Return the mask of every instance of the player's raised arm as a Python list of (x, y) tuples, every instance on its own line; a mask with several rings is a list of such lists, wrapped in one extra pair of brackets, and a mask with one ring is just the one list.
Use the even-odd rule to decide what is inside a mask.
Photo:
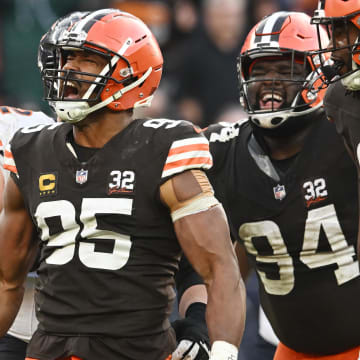
[[(212, 189), (204, 172), (197, 170), (192, 170), (173, 177), (161, 186), (161, 197), (163, 201), (170, 209), (176, 233), (185, 254), (197, 272), (203, 277), (208, 293), (208, 302), (206, 316), (210, 339), (213, 344), (210, 359), (222, 359), (225, 354), (231, 358), (237, 358), (237, 350), (242, 337), (245, 319), (245, 290), (231, 241), (225, 214), (222, 208), (214, 197)], [(237, 309), (236, 313), (232, 309)]]
[(21, 304), (24, 292), (24, 283), (26, 276), (32, 265), (36, 256), (37, 250), (37, 243), (33, 236), (33, 224), (24, 204), (22, 195), (14, 181), (10, 178), (7, 182), (4, 193), (4, 206), (0, 218), (0, 336), (4, 336), (10, 327), (16, 316)]

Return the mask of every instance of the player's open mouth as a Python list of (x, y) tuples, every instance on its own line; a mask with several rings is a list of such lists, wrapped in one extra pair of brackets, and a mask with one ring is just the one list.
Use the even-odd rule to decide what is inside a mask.
[(79, 85), (76, 83), (71, 81), (67, 81), (64, 90), (64, 98), (67, 99), (75, 99), (79, 98)]
[(278, 93), (271, 92), (269, 93), (263, 93), (260, 98), (259, 103), (260, 109), (263, 110), (276, 110), (280, 108), (283, 104), (284, 103), (284, 99), (282, 95)]

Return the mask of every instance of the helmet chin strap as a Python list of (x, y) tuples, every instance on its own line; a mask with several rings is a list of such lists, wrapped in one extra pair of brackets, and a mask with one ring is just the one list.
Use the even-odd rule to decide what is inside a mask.
[[(254, 122), (257, 126), (268, 129), (273, 129), (278, 127), (284, 123), (284, 122), (290, 118), (303, 116), (308, 114), (316, 110), (322, 106), (322, 102), (314, 107), (299, 112), (295, 112), (291, 110), (278, 111), (278, 112), (252, 115), (249, 115), (249, 119)], [(280, 119), (275, 126), (272, 122), (275, 119)]]
[(354, 91), (359, 91), (360, 89), (360, 69), (358, 65), (353, 61), (353, 66), (352, 66), (354, 71), (350, 74), (341, 79), (341, 81), (343, 85), (347, 90)]
[(89, 105), (87, 101), (78, 101), (74, 102), (66, 101), (56, 101), (54, 105), (57, 116), (63, 121), (71, 123), (76, 123), (84, 119), (91, 113), (100, 109), (121, 98), (124, 94), (140, 85), (142, 83), (148, 78), (152, 71), (152, 67), (149, 67), (142, 77), (125, 87), (103, 101), (91, 107)]

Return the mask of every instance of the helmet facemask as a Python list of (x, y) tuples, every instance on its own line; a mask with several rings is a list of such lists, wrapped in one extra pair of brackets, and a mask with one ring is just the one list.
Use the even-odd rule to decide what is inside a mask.
[[(61, 43), (56, 46), (56, 60), (57, 68), (46, 67), (42, 73), (42, 79), (47, 86), (43, 86), (47, 92), (44, 97), (54, 109), (60, 118), (66, 121), (73, 122), (77, 122), (83, 119), (88, 113), (89, 109), (101, 103), (101, 95), (109, 82), (113, 82), (125, 88), (138, 80), (133, 74), (130, 64), (126, 58), (120, 55), (98, 45), (90, 42), (85, 42), (78, 44), (68, 40), (66, 43)], [(107, 60), (107, 63), (99, 74), (82, 72), (74, 70), (63, 70), (68, 54), (73, 51), (84, 51), (102, 56)], [(89, 88), (82, 97), (75, 96), (72, 98), (68, 96), (73, 89), (76, 95), (77, 85), (86, 84)], [(115, 79), (112, 75), (119, 61), (123, 61), (123, 66), (121, 72), (125, 79), (119, 80)], [(85, 116), (76, 115), (79, 113), (76, 109), (83, 111)], [(69, 110), (73, 110), (73, 116), (68, 116)], [(61, 116), (66, 112), (65, 119)], [(98, 110), (96, 107), (93, 111)]]
[[(143, 106), (149, 106), (154, 92), (157, 88), (161, 79), (163, 58), (155, 38), (143, 22), (130, 14), (112, 9), (103, 9), (88, 14), (59, 33), (54, 40), (47, 42), (48, 38), (54, 38), (52, 28), (47, 34), (39, 49), (40, 66), (45, 92), (45, 98), (54, 109), (61, 120), (73, 123), (79, 122), (91, 113), (105, 107), (115, 111), (121, 111)], [(95, 66), (96, 73), (86, 73), (67, 64), (67, 58), (71, 52), (75, 53), (80, 51), (88, 53), (94, 58), (94, 54), (104, 59), (98, 62), (99, 66)], [(56, 59), (46, 65), (46, 56)]]
[[(290, 117), (302, 116), (321, 106), (321, 99), (317, 96), (320, 90), (316, 87), (323, 83), (319, 81), (321, 74), (314, 65), (315, 61), (315, 55), (310, 52), (301, 52), (289, 49), (273, 48), (269, 47), (265, 49), (253, 49), (241, 54), (239, 58), (238, 69), (240, 88), (240, 101), (245, 108), (251, 120), (258, 126), (271, 129), (279, 126), (283, 123)], [(279, 60), (283, 66), (278, 72), (267, 75), (265, 69), (261, 71), (261, 64), (275, 63)], [(256, 64), (260, 64), (260, 71), (256, 69)]]
[[(349, 15), (337, 17), (326, 17), (324, 10), (317, 9), (310, 23), (317, 25), (316, 26), (318, 34), (324, 27), (329, 34), (330, 40), (328, 44), (323, 44), (319, 39), (319, 54), (331, 54), (331, 60), (326, 62), (322, 62), (321, 67), (324, 74), (324, 83), (327, 86), (339, 80), (343, 82), (344, 86), (350, 90), (360, 90), (360, 60), (360, 10)], [(336, 40), (341, 36), (341, 41)]]
[[(315, 53), (318, 41), (316, 30), (310, 23), (310, 17), (304, 13), (296, 12), (281, 12), (273, 13), (255, 25), (248, 35), (241, 51), (238, 63), (238, 69), (240, 89), (240, 100), (248, 112), (250, 120), (259, 127), (266, 129), (274, 129), (280, 126), (290, 118), (297, 118), (311, 113), (321, 107), (324, 93), (319, 56), (326, 56)], [(262, 105), (257, 98), (256, 102), (251, 93), (253, 87), (260, 86), (267, 83), (268, 91), (265, 98), (261, 95)], [(263, 61), (265, 72), (253, 76), (252, 71), (258, 61)], [(280, 61), (285, 64), (286, 72), (280, 65), (264, 66), (269, 61)], [(328, 42), (328, 37), (324, 29), (320, 35), (324, 42)]]
[[(64, 102), (69, 103), (75, 103), (73, 108), (80, 107), (86, 109), (101, 102), (101, 94), (108, 82), (113, 81), (117, 83), (121, 83), (125, 85), (137, 79), (132, 77), (130, 65), (126, 59), (122, 58), (125, 64), (124, 69), (128, 69), (127, 72), (130, 76), (123, 80), (119, 81), (111, 76), (115, 68), (118, 61), (121, 57), (104, 49), (97, 49), (88, 47), (92, 44), (84, 44), (77, 47), (73, 46), (57, 46), (56, 50), (57, 66), (53, 68), (48, 67), (42, 71), (42, 78), (45, 83), (50, 85), (45, 87), (45, 98), (55, 110), (59, 110), (59, 108)], [(99, 74), (76, 71), (62, 68), (66, 62), (67, 56), (73, 51), (84, 51), (102, 56), (106, 60), (106, 64)], [(80, 97), (78, 95), (79, 88), (83, 85), (89, 86), (86, 93)]]
[(59, 69), (60, 58), (59, 53), (55, 46), (58, 40), (67, 29), (71, 27), (75, 23), (81, 19), (89, 14), (89, 12), (74, 12), (70, 14), (59, 19), (53, 24), (48, 32), (44, 34), (40, 41), (38, 52), (37, 64), (41, 74), (44, 85), (44, 93), (45, 97), (53, 97), (55, 94), (50, 96), (50, 92), (54, 91), (54, 89), (57, 94), (56, 86), (52, 86), (52, 79), (48, 78), (44, 79), (43, 76), (46, 72), (47, 69)]

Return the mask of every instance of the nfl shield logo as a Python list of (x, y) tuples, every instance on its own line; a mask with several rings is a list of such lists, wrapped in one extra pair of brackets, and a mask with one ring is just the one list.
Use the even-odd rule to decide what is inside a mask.
[(282, 200), (286, 195), (285, 186), (283, 185), (278, 184), (277, 186), (273, 188), (274, 194), (276, 200)]
[(76, 182), (80, 184), (83, 184), (87, 182), (88, 176), (88, 170), (81, 169), (76, 171)]

